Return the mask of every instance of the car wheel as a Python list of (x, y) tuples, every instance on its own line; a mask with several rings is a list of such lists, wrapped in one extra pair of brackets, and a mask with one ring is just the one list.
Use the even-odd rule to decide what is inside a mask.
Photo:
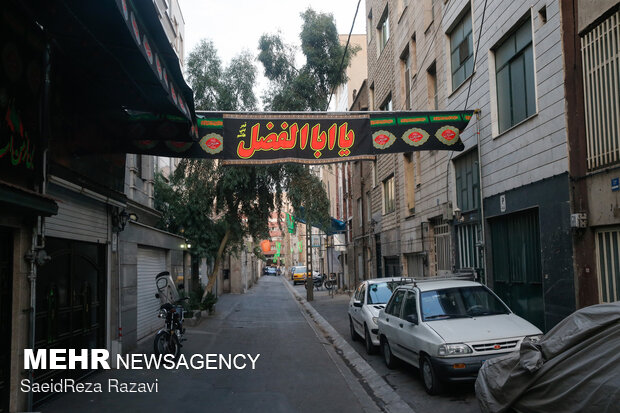
[(381, 347), (384, 360), (386, 365), (389, 369), (393, 369), (397, 366), (397, 362), (396, 358), (391, 351), (390, 345), (386, 339), (381, 340)]
[(356, 341), (358, 340), (358, 336), (354, 328), (354, 326), (353, 321), (351, 317), (349, 317), (350, 325), (350, 333), (351, 339), (352, 341)]
[(372, 343), (372, 339), (369, 331), (366, 325), (365, 326), (365, 346), (367, 354), (371, 355), (375, 353), (376, 351), (376, 346)]
[(423, 355), (420, 362), (420, 372), (424, 387), (427, 393), (431, 395), (435, 395), (440, 393), (442, 389), (442, 384), (433, 368), (433, 367), (428, 356)]

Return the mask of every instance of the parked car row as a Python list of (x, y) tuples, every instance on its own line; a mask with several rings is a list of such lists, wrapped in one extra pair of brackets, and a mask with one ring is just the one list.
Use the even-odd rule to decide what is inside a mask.
[(535, 326), (513, 313), (492, 291), (482, 284), (456, 276), (418, 280), (395, 278), (384, 278), (364, 281), (359, 285), (350, 301), (348, 309), (351, 339), (356, 340), (362, 336), (365, 343), (366, 351), (372, 355), (379, 347), (387, 368), (394, 368), (400, 360), (418, 368), (427, 394), (438, 394), (447, 382), (474, 381), (484, 361), (519, 349), (523, 340), (538, 341), (543, 333)]

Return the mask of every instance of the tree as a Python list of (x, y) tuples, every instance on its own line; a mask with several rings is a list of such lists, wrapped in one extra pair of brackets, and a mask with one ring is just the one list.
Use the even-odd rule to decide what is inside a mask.
[[(191, 241), (195, 256), (214, 258), (214, 266), (202, 297), (212, 290), (224, 252), (238, 252), (247, 236), (257, 239), (268, 238), (268, 220), (271, 212), (280, 210), (284, 193), (287, 192), (295, 213), (298, 217), (303, 206), (306, 219), (326, 227), (329, 223), (329, 201), (320, 180), (299, 164), (278, 164), (263, 166), (224, 166), (215, 161), (200, 159), (183, 159), (168, 183), (163, 177), (157, 177), (155, 191), (156, 208), (162, 212), (161, 228), (178, 234), (184, 228), (184, 236)], [(259, 59), (273, 85), (269, 104), (271, 110), (322, 110), (327, 103), (329, 89), (346, 80), (346, 76), (337, 74), (344, 49), (338, 42), (333, 18), (309, 10), (303, 13), (302, 48), (308, 60), (301, 70), (295, 69), (290, 46), (285, 45), (278, 36), (263, 36), (260, 43), (261, 53)], [(256, 79), (256, 72), (251, 54), (245, 51), (233, 59), (228, 67), (223, 68), (212, 41), (202, 40), (190, 54), (187, 61), (188, 80), (194, 91), (196, 106), (198, 110), (250, 111), (256, 109), (257, 101), (252, 89)], [(337, 59), (331, 65), (324, 59)]]
[(350, 48), (345, 52), (345, 46), (340, 44), (336, 27), (332, 14), (318, 13), (309, 8), (301, 14), (303, 21), (300, 37), (301, 41), (301, 50), (305, 58), (305, 63), (299, 70), (295, 66), (293, 47), (284, 43), (279, 34), (264, 34), (259, 41), (259, 51), (258, 60), (263, 64), (265, 76), (271, 81), (271, 87), (263, 98), (267, 105), (267, 110), (302, 111), (326, 111), (330, 93), (339, 85), (344, 84), (347, 80), (345, 69), (359, 48)]

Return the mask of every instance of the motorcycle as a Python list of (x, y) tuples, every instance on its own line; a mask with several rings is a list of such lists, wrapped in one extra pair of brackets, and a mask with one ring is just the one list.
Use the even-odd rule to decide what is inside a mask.
[(154, 296), (160, 300), (160, 307), (158, 317), (164, 319), (165, 323), (163, 328), (158, 331), (154, 339), (154, 352), (158, 355), (172, 354), (175, 358), (179, 356), (182, 346), (181, 342), (186, 340), (183, 337), (185, 330), (183, 326), (184, 318), (184, 309), (181, 303), (189, 297), (178, 298), (180, 297), (168, 270), (160, 273), (156, 277), (156, 286), (158, 291)]
[(331, 273), (329, 279), (324, 275), (325, 279), (324, 282), (324, 286), (327, 290), (331, 290), (331, 289), (336, 287), (337, 285), (337, 279), (335, 274), (333, 273)]
[(313, 276), (313, 285), (316, 290), (319, 290), (324, 284), (327, 278), (325, 274), (320, 275), (318, 274), (317, 274)]

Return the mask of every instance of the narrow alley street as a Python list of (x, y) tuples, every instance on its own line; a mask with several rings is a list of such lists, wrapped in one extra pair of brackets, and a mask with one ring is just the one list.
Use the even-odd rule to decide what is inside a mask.
[[(216, 314), (204, 319), (198, 327), (188, 328), (183, 349), (185, 355), (209, 353), (232, 354), (260, 354), (255, 370), (112, 370), (89, 377), (86, 381), (107, 383), (108, 377), (126, 381), (148, 382), (158, 379), (159, 393), (121, 394), (107, 392), (86, 394), (67, 394), (57, 397), (39, 407), (42, 413), (66, 412), (69, 405), (75, 411), (92, 412), (133, 411), (138, 412), (176, 410), (191, 412), (206, 411), (233, 412), (310, 412), (323, 411), (328, 405), (330, 411), (362, 411), (369, 412), (380, 411), (357, 383), (350, 371), (335, 363), (326, 350), (322, 339), (317, 336), (302, 314), (293, 296), (285, 287), (280, 277), (263, 277), (256, 286), (243, 295), (225, 295), (220, 297), (216, 307)], [(152, 340), (148, 339), (140, 344), (137, 353), (152, 353)]]

